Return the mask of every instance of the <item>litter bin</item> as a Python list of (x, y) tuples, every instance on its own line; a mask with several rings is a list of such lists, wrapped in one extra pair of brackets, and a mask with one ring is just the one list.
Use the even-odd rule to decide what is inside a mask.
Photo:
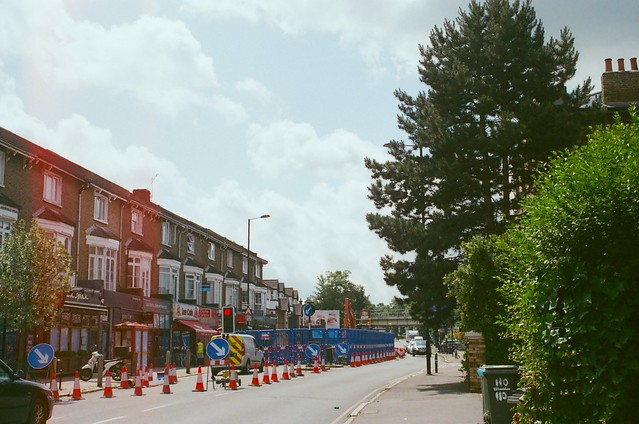
[(476, 371), (481, 378), (481, 386), (483, 405), (484, 422), (491, 424), (510, 424), (515, 411), (515, 405), (508, 402), (508, 398), (517, 388), (519, 380), (519, 367), (512, 365), (484, 365)]

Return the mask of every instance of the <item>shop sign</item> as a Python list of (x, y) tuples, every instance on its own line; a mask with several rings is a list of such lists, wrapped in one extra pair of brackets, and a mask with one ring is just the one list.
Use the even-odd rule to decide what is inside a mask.
[(200, 307), (196, 305), (187, 304), (183, 303), (173, 303), (173, 316), (175, 319), (184, 318), (192, 318), (196, 319), (203, 318), (208, 319), (213, 318), (213, 309), (205, 307)]

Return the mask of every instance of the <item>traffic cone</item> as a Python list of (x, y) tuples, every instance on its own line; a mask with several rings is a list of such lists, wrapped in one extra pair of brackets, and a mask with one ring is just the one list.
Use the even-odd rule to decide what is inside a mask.
[(176, 384), (177, 382), (176, 369), (175, 371), (174, 364), (172, 363), (170, 363), (169, 368), (169, 383), (172, 384)]
[(292, 358), (289, 364), (289, 376), (290, 378), (294, 378), (296, 377), (295, 370), (294, 361)]
[(148, 368), (149, 371), (147, 376), (147, 380), (149, 383), (153, 381), (153, 364), (151, 363)]
[(290, 378), (288, 370), (288, 361), (286, 360), (284, 360), (283, 369), (282, 380), (290, 380)]
[(274, 360), (272, 364), (272, 369), (271, 380), (274, 384), (275, 383), (279, 382), (277, 371), (277, 362)]
[(141, 377), (141, 368), (139, 368), (136, 376), (135, 389), (133, 395), (136, 396), (141, 396), (143, 395)]
[(353, 353), (351, 353), (350, 360), (350, 367), (356, 367), (355, 354)]
[(269, 370), (268, 361), (267, 359), (264, 363), (264, 367), (262, 384), (271, 384), (270, 378), (269, 375)]
[(122, 366), (121, 379), (120, 384), (120, 388), (123, 389), (129, 389), (128, 378), (126, 366)]
[(301, 377), (305, 376), (304, 375), (302, 371), (301, 360), (300, 355), (298, 355), (296, 374), (296, 376)]
[(173, 379), (175, 384), (179, 383), (178, 382), (178, 379), (177, 370), (174, 364), (173, 367)]
[(148, 367), (145, 367), (144, 371), (140, 368), (141, 379), (142, 387), (149, 387), (149, 384), (147, 379), (148, 371)]
[(258, 367), (257, 363), (254, 363), (253, 377), (252, 379), (251, 386), (260, 387), (261, 385), (259, 381), (258, 372)]
[(50, 389), (52, 393), (55, 402), (56, 402), (60, 401), (59, 392), (58, 390), (56, 376), (55, 371), (53, 371), (51, 380), (50, 385)]
[(315, 355), (314, 360), (313, 373), (320, 373), (318, 361), (318, 357), (316, 356)]
[(79, 378), (79, 374), (77, 370), (76, 369), (75, 375), (73, 392), (72, 393), (72, 399), (75, 400), (79, 400), (83, 399), (81, 393)]
[(321, 360), (321, 371), (327, 371), (325, 364), (325, 359), (324, 355), (322, 355)]
[(169, 378), (169, 368), (168, 364), (165, 364), (164, 374), (163, 381), (163, 387), (162, 394), (172, 394), (170, 387)]
[(206, 391), (203, 384), (202, 373), (201, 366), (198, 366), (198, 370), (197, 379), (195, 387), (194, 392), (202, 392)]
[(113, 394), (111, 382), (110, 371), (108, 370), (106, 371), (105, 380), (105, 386), (102, 398), (112, 398)]
[(229, 381), (229, 389), (233, 390), (237, 390), (238, 386), (237, 385), (236, 371), (235, 370), (234, 364), (231, 364), (230, 376)]

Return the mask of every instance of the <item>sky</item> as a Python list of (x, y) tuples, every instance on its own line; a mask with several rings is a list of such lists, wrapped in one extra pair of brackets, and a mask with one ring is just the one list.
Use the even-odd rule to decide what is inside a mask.
[[(0, 0), (0, 125), (87, 168), (129, 190), (144, 188), (151, 190), (153, 201), (246, 247), (248, 243), (247, 219), (269, 214), (270, 218), (251, 221), (250, 249), (268, 262), (262, 275), (297, 289), (304, 300), (315, 291), (319, 277), (330, 271), (349, 270), (351, 282), (362, 285), (373, 303), (387, 303), (400, 293), (385, 284), (378, 260), (391, 251), (367, 226), (365, 215), (376, 210), (367, 196), (371, 179), (363, 158), (389, 159), (383, 145), (391, 140), (407, 140), (397, 126), (398, 103), (393, 93), (397, 88), (414, 95), (428, 88), (418, 81), (419, 44), (428, 45), (431, 29), (457, 17), (460, 8), (467, 9), (469, 1), (447, 0), (165, 0)], [(539, 0), (532, 2), (549, 38), (566, 26), (573, 32), (580, 57), (573, 87), (590, 77), (598, 92), (605, 59), (628, 58), (639, 56), (638, 0)]]

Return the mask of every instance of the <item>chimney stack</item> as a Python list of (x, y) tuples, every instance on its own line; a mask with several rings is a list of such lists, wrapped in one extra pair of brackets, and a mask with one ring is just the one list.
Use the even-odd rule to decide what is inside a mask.
[(132, 195), (133, 193), (133, 197), (141, 201), (148, 203), (150, 203), (151, 194), (149, 190), (147, 189), (134, 189)]
[(623, 58), (619, 58), (617, 59), (618, 71), (625, 71), (624, 59)]
[(637, 62), (637, 57), (632, 57), (631, 59), (630, 57), (630, 62), (631, 70), (633, 71), (637, 71), (639, 70)]
[(605, 61), (605, 72), (612, 72), (612, 59), (610, 58), (606, 58)]

